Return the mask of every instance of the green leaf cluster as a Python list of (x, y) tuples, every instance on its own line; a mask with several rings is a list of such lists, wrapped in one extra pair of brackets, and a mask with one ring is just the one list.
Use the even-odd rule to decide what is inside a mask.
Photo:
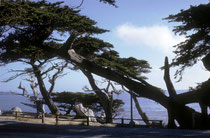
[(26, 27), (35, 27), (33, 28), (39, 27), (36, 29), (43, 27), (47, 27), (45, 31), (50, 31), (51, 33), (52, 29), (54, 29), (58, 31), (70, 31), (74, 30), (80, 33), (88, 33), (93, 34), (102, 33), (106, 31), (106, 30), (95, 27), (96, 22), (92, 20), (85, 16), (80, 15), (78, 10), (76, 10), (72, 9), (67, 6), (64, 6), (60, 5), (64, 2), (49, 3), (44, 0), (42, 0), (37, 2), (31, 1), (3, 2), (2, 3), (0, 7), (1, 14), (0, 16), (1, 20), (0, 22), (1, 26), (4, 25), (9, 25), (10, 27), (15, 26), (18, 28), (23, 27), (22, 29)]
[[(10, 62), (15, 61), (20, 58), (30, 59), (35, 60), (56, 56), (53, 52), (59, 52), (63, 54), (67, 54), (67, 50), (71, 47), (79, 54), (101, 66), (114, 70), (122, 74), (130, 73), (141, 78), (147, 78), (142, 76), (142, 73), (148, 73), (150, 68), (149, 64), (144, 60), (138, 60), (132, 57), (126, 58), (121, 58), (118, 53), (113, 49), (113, 45), (109, 43), (91, 36), (103, 33), (108, 31), (96, 26), (96, 22), (83, 15), (80, 15), (79, 11), (71, 8), (67, 6), (62, 5), (62, 2), (51, 3), (43, 0), (37, 2), (33, 1), (15, 1), (11, 2), (5, 1), (0, 6), (0, 26), (1, 30), (0, 49), (0, 62)], [(58, 37), (52, 34), (56, 32), (61, 35), (68, 33), (73, 40), (62, 43), (58, 43)], [(115, 4), (115, 1), (104, 0), (101, 2), (107, 2), (111, 4)], [(46, 48), (48, 47), (54, 48), (58, 51), (51, 51)], [(71, 37), (75, 35), (75, 38)]]
[(206, 4), (202, 4), (198, 6), (192, 6), (188, 9), (186, 10), (182, 10), (177, 14), (173, 15), (169, 15), (166, 19), (170, 21), (168, 22), (180, 22), (181, 24), (179, 25), (174, 27), (173, 31), (181, 35), (186, 35), (186, 40), (175, 46), (176, 48), (177, 49), (173, 52), (177, 55), (176, 56), (173, 60), (172, 66), (181, 66), (181, 70), (179, 73), (181, 74), (185, 67), (191, 66), (195, 64), (198, 60), (210, 53), (210, 3)]
[(141, 75), (144, 73), (149, 73), (151, 68), (147, 61), (143, 60), (139, 60), (133, 57), (123, 58), (120, 57), (118, 52), (114, 50), (113, 49), (113, 45), (107, 42), (104, 42), (104, 41), (97, 38), (95, 38), (88, 36), (84, 36), (86, 37), (81, 37), (75, 40), (73, 47), (74, 50), (79, 54), (88, 59), (93, 61), (97, 64), (104, 67), (109, 68), (123, 74), (126, 74), (126, 72), (143, 79), (146, 79), (146, 77)]
[(67, 103), (73, 105), (77, 102), (82, 102), (85, 107), (89, 107), (94, 103), (99, 103), (99, 99), (97, 95), (93, 93), (90, 93), (86, 94), (88, 93), (76, 92), (56, 92), (58, 93), (53, 93), (51, 94), (53, 98), (53, 101), (60, 103)]
[(119, 55), (116, 51), (112, 50), (108, 51), (107, 51), (98, 56), (98, 58), (94, 61), (98, 64), (102, 66), (107, 68), (107, 67), (113, 70), (117, 71), (117, 72), (122, 74), (125, 75), (131, 74), (137, 77), (142, 79), (146, 79), (146, 77), (141, 74), (145, 73), (149, 73), (151, 68), (149, 64), (146, 60), (139, 60), (133, 57), (123, 58), (119, 57)]
[[(103, 109), (98, 96), (96, 94), (92, 93), (73, 92), (55, 92), (57, 93), (52, 93), (53, 101), (58, 102), (56, 103), (66, 104), (75, 105), (76, 102), (78, 102), (82, 103), (84, 107), (88, 107), (89, 108), (97, 111), (101, 111)], [(112, 108), (114, 114), (116, 112), (124, 105), (124, 102), (122, 100), (118, 99), (114, 99), (113, 102), (113, 106), (112, 104), (113, 110)]]
[(79, 34), (98, 34), (103, 33), (107, 31), (96, 26), (96, 22), (92, 20), (85, 16), (80, 15), (79, 11), (72, 9), (67, 6), (61, 6), (62, 2), (53, 3), (49, 3), (44, 0), (36, 2), (32, 1), (12, 1), (14, 2), (7, 1), (3, 1), (0, 6), (0, 43), (1, 57), (1, 61), (6, 62), (10, 62), (14, 61), (19, 58), (26, 58), (39, 57), (40, 55), (44, 55), (46, 51), (42, 51), (38, 46), (47, 45), (48, 42), (54, 42), (54, 40), (58, 40), (52, 35), (56, 30), (60, 34), (67, 32), (76, 32)]

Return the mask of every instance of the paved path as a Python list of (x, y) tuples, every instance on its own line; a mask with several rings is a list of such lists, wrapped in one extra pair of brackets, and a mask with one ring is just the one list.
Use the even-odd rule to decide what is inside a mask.
[(26, 123), (14, 121), (1, 121), (0, 119), (0, 138), (21, 138), (25, 137), (25, 138), (29, 137), (31, 138), (35, 137), (39, 138), (42, 137), (47, 138), (51, 138), (56, 137), (60, 138), (79, 137), (77, 138), (84, 137), (92, 137), (96, 138), (105, 137), (133, 137), (131, 138), (140, 137), (210, 137), (210, 130), (181, 130), (175, 129), (177, 130), (169, 129), (162, 129), (140, 128), (131, 128), (109, 127), (94, 127), (82, 126), (78, 126), (48, 125), (36, 124)]

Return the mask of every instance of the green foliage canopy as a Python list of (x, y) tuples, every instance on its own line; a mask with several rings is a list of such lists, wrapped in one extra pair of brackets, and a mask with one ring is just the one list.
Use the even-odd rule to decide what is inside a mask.
[(55, 43), (58, 39), (53, 36), (53, 33), (56, 32), (61, 35), (66, 32), (71, 32), (75, 31), (79, 34), (99, 34), (107, 31), (108, 30), (101, 29), (95, 26), (96, 22), (92, 20), (85, 16), (80, 15), (78, 11), (72, 9), (67, 6), (61, 6), (62, 2), (52, 3), (48, 3), (44, 0), (36, 2), (30, 1), (23, 1), (11, 2), (5, 1), (1, 3), (0, 8), (0, 43), (1, 57), (1, 61), (6, 62), (11, 62), (16, 60), (19, 58), (26, 58), (35, 57), (38, 53), (44, 55), (45, 51), (37, 47), (40, 46), (44, 46), (50, 43)]
[[(94, 110), (94, 111), (99, 112), (103, 109), (98, 96), (96, 94), (92, 93), (73, 92), (72, 92), (59, 92), (55, 93), (52, 93), (53, 101), (54, 101), (61, 104), (60, 107), (64, 107), (63, 104), (69, 104), (73, 106), (74, 106), (76, 102), (78, 102), (82, 103), (84, 107), (87, 107)], [(117, 114), (119, 114), (121, 108), (124, 104), (124, 102), (122, 100), (118, 99), (114, 99), (112, 105), (112, 111), (114, 115)]]
[(99, 103), (99, 101), (98, 96), (93, 93), (85, 94), (87, 93), (77, 92), (56, 92), (58, 93), (53, 93), (51, 94), (53, 98), (54, 101), (60, 103), (67, 103), (73, 105), (77, 102), (82, 102), (85, 107), (89, 107), (94, 103)]
[[(93, 34), (100, 34), (108, 31), (96, 26), (96, 22), (92, 20), (85, 16), (80, 15), (79, 11), (62, 5), (62, 2), (53, 3), (49, 3), (44, 0), (36, 2), (32, 1), (18, 1), (12, 2), (4, 1), (0, 6), (0, 26), (1, 30), (0, 39), (0, 63), (8, 63), (13, 62), (21, 58), (31, 59), (32, 57), (36, 59), (51, 57), (57, 56), (56, 53), (64, 54), (68, 57), (67, 52), (71, 45), (76, 52), (100, 65), (101, 66), (110, 68), (119, 72), (125, 74), (125, 71), (135, 75), (141, 76), (141, 73), (145, 73), (149, 72), (150, 67), (146, 60), (138, 60), (132, 57), (128, 58), (120, 58), (118, 53), (112, 49), (114, 46), (97, 38), (92, 37)], [(61, 37), (64, 33), (68, 33), (70, 39), (63, 43), (58, 43), (60, 40), (53, 34), (55, 33), (60, 34)], [(103, 2), (107, 2), (111, 4), (115, 4), (115, 0), (107, 1), (104, 0)], [(53, 48), (56, 50), (49, 49), (49, 47)]]
[(168, 22), (180, 22), (181, 24), (177, 26), (174, 27), (173, 31), (181, 35), (186, 35), (186, 40), (175, 46), (176, 48), (177, 49), (173, 52), (177, 55), (176, 56), (173, 60), (172, 66), (181, 66), (181, 68), (179, 72), (176, 73), (181, 74), (183, 70), (187, 67), (194, 65), (198, 60), (207, 55), (210, 54), (210, 7), (210, 3), (206, 4), (202, 4), (198, 6), (192, 6), (188, 9), (186, 10), (182, 10), (177, 14), (173, 15), (169, 15), (166, 19), (170, 21)]
[(141, 74), (145, 73), (149, 73), (151, 68), (149, 64), (146, 60), (139, 60), (133, 57), (123, 58), (120, 57), (118, 52), (112, 49), (113, 47), (113, 45), (97, 38), (93, 38), (88, 36), (81, 38), (75, 40), (73, 47), (74, 50), (79, 54), (90, 60), (94, 61), (97, 64), (103, 67), (110, 68), (120, 73), (124, 74), (128, 73), (143, 79), (145, 79), (147, 78)]

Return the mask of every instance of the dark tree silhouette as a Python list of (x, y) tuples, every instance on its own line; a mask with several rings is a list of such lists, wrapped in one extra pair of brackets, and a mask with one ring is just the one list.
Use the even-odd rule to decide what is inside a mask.
[(182, 35), (186, 35), (186, 40), (175, 46), (177, 48), (174, 52), (177, 56), (173, 59), (172, 66), (180, 66), (180, 70), (177, 73), (177, 75), (180, 74), (180, 76), (185, 68), (193, 65), (199, 60), (204, 57), (203, 61), (204, 65), (205, 65), (206, 69), (210, 71), (209, 65), (210, 63), (210, 34), (209, 36), (210, 28), (210, 13), (209, 15), (210, 9), (210, 3), (207, 4), (202, 4), (198, 6), (191, 6), (189, 9), (185, 10), (181, 10), (178, 14), (172, 15), (170, 15), (166, 18), (165, 19), (170, 21), (168, 22), (180, 22), (181, 24), (177, 26), (174, 27), (173, 31), (177, 34)]
[[(82, 54), (82, 50), (74, 45), (82, 43), (84, 40), (80, 41), (78, 40), (85, 38), (99, 40), (90, 36), (90, 35), (103, 33), (108, 31), (97, 27), (95, 22), (88, 18), (79, 14), (79, 11), (76, 11), (66, 6), (61, 7), (59, 3), (46, 3), (45, 1), (35, 2), (25, 1), (27, 2), (4, 2), (0, 7), (0, 13), (1, 37), (0, 48), (1, 54), (0, 59), (1, 63), (8, 63), (21, 58), (28, 58), (32, 55), (38, 58), (51, 57), (59, 57), (64, 59), (81, 69), (116, 82), (124, 86), (135, 94), (135, 96), (148, 98), (157, 102), (169, 110), (173, 108), (173, 113), (174, 117), (180, 125), (181, 128), (201, 128), (202, 124), (202, 118), (201, 114), (190, 108), (184, 105), (191, 103), (199, 102), (202, 100), (203, 92), (206, 92), (210, 90), (209, 86), (210, 80), (203, 83), (199, 89), (193, 90), (183, 94), (176, 94), (176, 100), (171, 102), (170, 97), (166, 96), (160, 89), (150, 84), (141, 77), (143, 76), (138, 76), (141, 68), (128, 67), (137, 64), (139, 60), (133, 59), (125, 59), (118, 57), (118, 53), (115, 51), (105, 49), (102, 53), (99, 51), (97, 56), (90, 57)], [(55, 42), (59, 41), (51, 35), (55, 31), (61, 34), (65, 33), (69, 33), (69, 38), (64, 42), (59, 44)], [(194, 115), (195, 124), (191, 121)], [(104, 41), (100, 40), (100, 42), (94, 41), (94, 42), (100, 43)], [(146, 65), (149, 64), (146, 62), (142, 62)], [(102, 46), (108, 44), (104, 42)], [(14, 8), (16, 12), (13, 14)]]

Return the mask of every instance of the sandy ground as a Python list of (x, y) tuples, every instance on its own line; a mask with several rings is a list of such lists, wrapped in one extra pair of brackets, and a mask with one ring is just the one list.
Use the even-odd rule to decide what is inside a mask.
[[(38, 119), (34, 116), (28, 115), (18, 115), (17, 119), (15, 116), (1, 116), (0, 114), (0, 120), (15, 121), (25, 122), (29, 123), (42, 124), (42, 119)], [(75, 119), (72, 117), (62, 117), (58, 119), (58, 123), (57, 125), (87, 125), (87, 119)], [(55, 117), (45, 117), (44, 122), (44, 124), (51, 125), (56, 125), (56, 119)], [(95, 122), (89, 122), (89, 126), (99, 126), (114, 127), (117, 125), (115, 124), (102, 124)]]

